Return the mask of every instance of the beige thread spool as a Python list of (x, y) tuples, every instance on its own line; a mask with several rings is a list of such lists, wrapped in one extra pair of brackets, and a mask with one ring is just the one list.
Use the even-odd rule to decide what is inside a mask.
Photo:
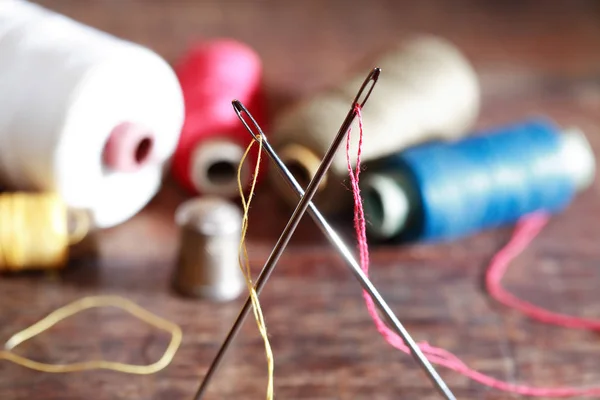
[(240, 211), (232, 202), (216, 197), (205, 197), (189, 200), (181, 205), (176, 212), (175, 219), (181, 230), (180, 235), (180, 245), (177, 266), (174, 279), (175, 288), (181, 293), (187, 296), (204, 298), (216, 301), (225, 301), (234, 299), (241, 293), (245, 286), (244, 278), (239, 266), (238, 253), (238, 248), (241, 238), (241, 228), (242, 216)]
[(58, 195), (53, 193), (1, 193), (0, 198), (0, 271), (18, 271), (39, 269), (44, 270), (53, 270), (65, 267), (69, 258), (69, 248), (83, 239), (89, 231), (90, 225), (90, 217), (87, 212), (76, 210), (70, 210)]
[[(386, 53), (373, 66), (382, 67), (382, 73), (376, 88), (363, 112), (364, 125), (366, 129), (362, 155), (362, 161), (373, 160), (396, 152), (408, 146), (434, 138), (455, 138), (467, 133), (478, 115), (480, 98), (479, 86), (476, 74), (466, 58), (451, 43), (436, 37), (425, 36), (412, 39)], [(274, 124), (272, 142), (282, 159), (305, 188), (315, 171), (349, 109), (352, 99), (366, 74), (357, 74), (353, 78), (330, 90), (321, 93), (300, 103), (277, 118)], [(322, 211), (330, 213), (348, 209), (351, 198), (350, 192), (342, 183), (347, 176), (347, 170), (345, 149), (339, 149), (330, 170), (316, 197), (316, 202)], [(271, 181), (291, 205), (297, 203), (297, 196), (291, 192), (278, 174), (270, 174)], [(358, 124), (356, 120), (352, 129), (351, 154), (356, 154), (358, 142)]]

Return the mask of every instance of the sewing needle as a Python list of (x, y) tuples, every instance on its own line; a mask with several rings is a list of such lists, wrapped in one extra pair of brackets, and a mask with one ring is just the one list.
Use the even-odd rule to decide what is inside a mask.
[[(379, 309), (387, 318), (388, 322), (399, 335), (410, 350), (411, 354), (433, 383), (435, 388), (448, 400), (455, 400), (454, 396), (443, 380), (437, 373), (431, 364), (423, 354), (407, 330), (403, 326), (359, 265), (351, 252), (336, 232), (329, 224), (314, 204), (310, 202), (308, 208), (308, 212), (328, 239), (338, 250), (363, 288), (370, 296)], [(263, 131), (247, 109), (238, 101), (234, 101), (233, 105), (240, 120), (256, 141), (260, 140), (259, 135), (262, 139), (262, 146), (292, 189), (301, 197), (305, 194), (300, 185), (273, 149)], [(246, 114), (249, 118), (256, 131), (251, 128), (241, 114)]]
[[(291, 217), (275, 245), (256, 281), (255, 290), (258, 296), (272, 272), (306, 210), (311, 200), (330, 166), (337, 151), (356, 116), (356, 106), (364, 107), (379, 77), (381, 70), (375, 67), (369, 74), (361, 86), (341, 127), (326, 153), (320, 165), (295, 209)], [(207, 372), (196, 394), (195, 399), (200, 400), (203, 395), (227, 350), (241, 327), (251, 307), (251, 297), (248, 296), (239, 314)], [(363, 100), (358, 104), (368, 86), (369, 88)]]

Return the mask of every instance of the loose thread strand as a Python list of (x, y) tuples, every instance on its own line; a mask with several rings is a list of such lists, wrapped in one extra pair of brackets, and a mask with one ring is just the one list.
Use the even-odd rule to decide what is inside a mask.
[(265, 351), (268, 367), (267, 400), (272, 400), (274, 395), (273, 382), (274, 360), (272, 351), (268, 337), (267, 329), (257, 293), (253, 284), (248, 253), (245, 240), (249, 222), (249, 215), (250, 205), (255, 189), (258, 177), (261, 162), (262, 150), (262, 136), (259, 136), (259, 146), (258, 153), (251, 184), (247, 199), (244, 194), (244, 186), (242, 182), (242, 172), (244, 163), (254, 144), (254, 140), (249, 144), (239, 164), (237, 181), (243, 209), (241, 236), (239, 248), (239, 256), (240, 268), (244, 275), (252, 304), (253, 312), (259, 332), (264, 342)]
[[(516, 309), (537, 320), (562, 326), (594, 330), (600, 329), (600, 321), (591, 321), (550, 312), (519, 299), (502, 288), (500, 282), (511, 260), (524, 250), (540, 231), (548, 219), (547, 215), (533, 215), (520, 221), (509, 243), (497, 253), (490, 265), (487, 275), (487, 285), (492, 297), (504, 304)], [(420, 342), (419, 347), (431, 362), (459, 373), (483, 385), (507, 392), (534, 397), (547, 397), (600, 396), (600, 387), (581, 388), (563, 387), (550, 388), (513, 384), (492, 377), (470, 368), (455, 355), (444, 349), (432, 346), (426, 342)], [(354, 172), (350, 160), (350, 147), (351, 131), (348, 132), (346, 150), (347, 166), (354, 199), (354, 221), (362, 270), (368, 277), (369, 265), (369, 256), (363, 207), (358, 184), (359, 180), (363, 130), (361, 110), (357, 107), (360, 128), (356, 167)], [(378, 331), (390, 345), (409, 355), (410, 351), (398, 335), (394, 332), (381, 320), (373, 301), (367, 292), (363, 291), (366, 307)]]
[[(39, 372), (58, 373), (77, 372), (96, 369), (102, 369), (131, 374), (146, 375), (155, 373), (163, 369), (170, 364), (182, 341), (182, 332), (180, 327), (173, 323), (155, 315), (126, 299), (116, 296), (92, 296), (78, 300), (56, 310), (38, 322), (12, 336), (5, 344), (5, 350), (0, 351), (0, 358)], [(40, 334), (65, 319), (87, 309), (101, 307), (118, 307), (152, 326), (170, 333), (171, 340), (162, 357), (153, 364), (145, 365), (135, 365), (103, 360), (97, 360), (66, 364), (50, 364), (35, 361), (13, 353), (13, 349), (20, 344)]]
[(549, 215), (538, 213), (521, 219), (515, 229), (513, 236), (506, 246), (497, 253), (490, 263), (486, 276), (486, 285), (491, 297), (502, 304), (518, 311), (535, 320), (545, 323), (569, 328), (596, 331), (600, 330), (600, 320), (593, 320), (556, 313), (522, 300), (505, 290), (501, 285), (501, 281), (507, 270), (510, 262), (525, 249), (547, 223), (549, 219)]

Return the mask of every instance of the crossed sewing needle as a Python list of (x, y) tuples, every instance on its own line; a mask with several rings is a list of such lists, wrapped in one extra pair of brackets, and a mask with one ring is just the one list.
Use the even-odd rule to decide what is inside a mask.
[[(256, 141), (262, 141), (262, 146), (292, 189), (296, 192), (300, 200), (276, 243), (256, 281), (255, 290), (259, 296), (306, 210), (332, 244), (339, 252), (362, 287), (370, 296), (393, 330), (399, 335), (410, 350), (412, 356), (427, 375), (439, 393), (448, 400), (455, 400), (455, 397), (385, 301), (363, 271), (350, 250), (311, 201), (328, 170), (338, 149), (357, 115), (356, 107), (364, 108), (377, 82), (381, 72), (380, 68), (374, 68), (365, 79), (352, 103), (349, 111), (333, 141), (324, 156), (314, 176), (304, 191), (300, 185), (276, 153), (268, 141), (266, 136), (251, 114), (240, 101), (234, 100), (232, 105), (241, 122)], [(201, 399), (224, 356), (240, 329), (251, 307), (251, 299), (249, 295), (238, 316), (208, 370), (195, 396), (195, 400)]]

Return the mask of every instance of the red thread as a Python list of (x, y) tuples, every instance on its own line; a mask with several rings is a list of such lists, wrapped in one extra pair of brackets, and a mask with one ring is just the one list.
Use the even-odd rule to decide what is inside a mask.
[[(510, 261), (526, 248), (547, 222), (548, 216), (541, 214), (535, 214), (520, 221), (507, 245), (496, 254), (491, 263), (487, 275), (487, 286), (491, 296), (503, 304), (516, 309), (537, 320), (561, 326), (597, 330), (600, 326), (600, 322), (581, 319), (551, 312), (521, 300), (504, 290), (500, 283)], [(561, 387), (551, 388), (514, 384), (497, 379), (470, 368), (455, 355), (444, 349), (432, 346), (426, 342), (419, 342), (419, 347), (430, 362), (446, 367), (482, 384), (502, 391), (535, 397), (564, 397), (600, 395), (600, 387), (582, 388)], [(347, 153), (347, 165), (354, 198), (354, 220), (362, 270), (368, 277), (369, 263), (369, 253), (366, 235), (366, 227), (359, 187), (360, 161), (362, 146), (363, 128), (361, 111), (358, 105), (356, 109), (360, 128), (356, 167), (356, 171), (352, 170), (350, 159), (350, 145), (351, 131), (348, 132), (346, 149)], [(411, 352), (398, 335), (394, 332), (382, 321), (372, 300), (367, 292), (363, 292), (368, 312), (375, 323), (376, 328), (389, 344), (407, 354)]]
[(595, 331), (600, 330), (600, 321), (581, 318), (553, 312), (520, 299), (503, 288), (501, 282), (510, 262), (525, 249), (547, 223), (549, 216), (541, 213), (524, 218), (518, 222), (512, 237), (508, 244), (495, 255), (490, 264), (486, 276), (486, 285), (491, 296), (500, 303), (517, 310), (531, 318), (544, 323), (570, 328)]
[[(186, 111), (184, 123), (177, 148), (173, 157), (172, 172), (178, 183), (194, 194), (199, 192), (192, 180), (191, 170), (193, 154), (197, 147), (207, 140), (218, 138), (223, 139), (239, 144), (243, 151), (252, 139), (238, 119), (231, 105), (232, 100), (236, 99), (242, 102), (261, 126), (265, 127), (266, 106), (262, 84), (262, 65), (259, 55), (247, 45), (231, 39), (216, 39), (195, 44), (175, 68), (183, 93)], [(254, 169), (258, 154), (256, 147), (250, 155), (250, 170)], [(236, 188), (231, 197), (239, 196)], [(260, 180), (265, 178), (261, 173)]]

